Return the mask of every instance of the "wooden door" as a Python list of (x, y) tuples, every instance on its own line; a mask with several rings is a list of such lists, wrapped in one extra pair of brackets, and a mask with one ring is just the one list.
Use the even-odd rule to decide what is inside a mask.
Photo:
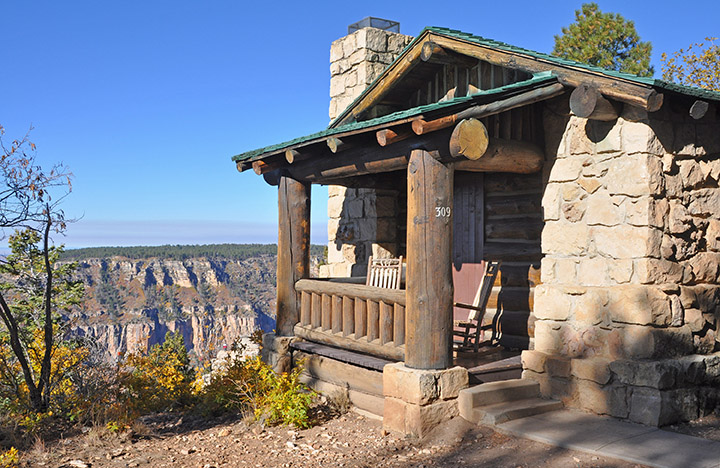
[[(454, 182), (453, 221), (453, 269), (454, 301), (468, 304), (472, 304), (483, 275), (484, 221), (484, 205), (483, 186), (484, 174), (478, 173), (456, 172)], [(454, 308), (454, 320), (466, 320), (468, 313), (468, 309)]]

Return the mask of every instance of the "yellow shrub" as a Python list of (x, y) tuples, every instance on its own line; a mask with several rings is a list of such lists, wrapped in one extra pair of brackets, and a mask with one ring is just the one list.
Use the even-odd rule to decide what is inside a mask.
[(19, 462), (19, 452), (15, 447), (11, 447), (8, 451), (4, 452), (0, 452), (0, 468), (7, 468), (16, 467)]

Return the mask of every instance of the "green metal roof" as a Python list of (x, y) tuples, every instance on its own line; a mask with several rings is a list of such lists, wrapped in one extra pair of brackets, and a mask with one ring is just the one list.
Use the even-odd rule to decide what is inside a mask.
[(232, 157), (234, 162), (249, 161), (255, 159), (259, 156), (280, 151), (290, 147), (300, 145), (350, 131), (360, 130), (421, 115), (440, 111), (457, 106), (462, 107), (473, 102), (488, 100), (493, 100), (518, 91), (549, 84), (558, 80), (550, 71), (536, 74), (530, 79), (487, 90), (482, 90), (470, 96), (458, 97), (447, 101), (428, 104), (397, 112), (380, 117), (364, 121), (348, 123), (334, 128), (330, 128), (308, 135), (281, 143), (246, 152)]

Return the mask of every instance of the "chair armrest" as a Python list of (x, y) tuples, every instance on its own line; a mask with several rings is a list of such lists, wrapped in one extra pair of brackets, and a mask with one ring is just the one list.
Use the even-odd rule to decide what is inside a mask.
[(470, 309), (479, 311), (483, 311), (486, 309), (485, 308), (468, 304), (455, 302), (453, 305), (454, 307), (461, 308)]

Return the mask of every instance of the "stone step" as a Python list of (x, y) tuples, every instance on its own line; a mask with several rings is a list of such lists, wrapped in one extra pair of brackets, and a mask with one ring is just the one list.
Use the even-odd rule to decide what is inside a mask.
[(537, 398), (530, 398), (526, 399), (499, 403), (492, 405), (472, 409), (471, 422), (495, 425), (513, 420), (527, 417), (543, 413), (562, 409), (563, 405), (560, 401)]
[(459, 392), (458, 401), (461, 416), (464, 410), (468, 413), (474, 408), (505, 402), (530, 398), (539, 396), (539, 384), (534, 381), (526, 379), (514, 379), (494, 382), (490, 382), (464, 389)]

